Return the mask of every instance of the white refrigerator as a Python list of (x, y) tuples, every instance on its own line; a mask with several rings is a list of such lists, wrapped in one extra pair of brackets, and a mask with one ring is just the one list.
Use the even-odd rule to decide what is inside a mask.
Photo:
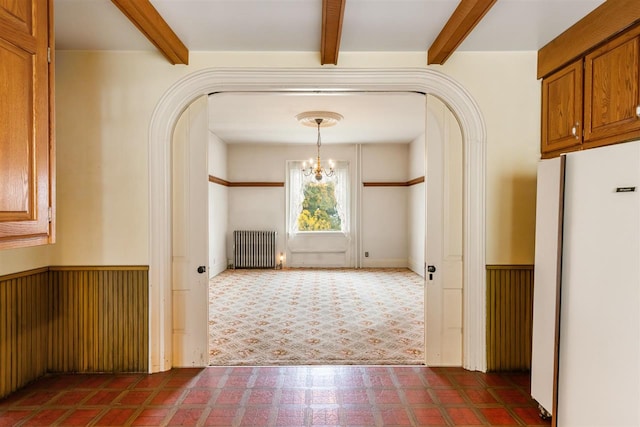
[[(561, 243), (559, 247), (558, 316), (553, 334), (557, 339), (552, 358), (555, 368), (551, 373), (551, 389), (545, 391), (546, 395), (556, 393), (555, 424), (559, 426), (640, 426), (640, 142), (630, 142), (567, 154), (561, 203)], [(546, 284), (536, 279), (534, 286), (534, 338), (539, 327), (540, 314), (546, 307), (535, 298)], [(538, 369), (532, 359), (532, 395), (539, 403), (543, 399), (534, 395), (534, 384), (541, 383), (535, 376), (548, 371)], [(536, 246), (544, 247), (544, 242), (536, 241)], [(543, 223), (537, 223), (537, 227), (546, 227)]]

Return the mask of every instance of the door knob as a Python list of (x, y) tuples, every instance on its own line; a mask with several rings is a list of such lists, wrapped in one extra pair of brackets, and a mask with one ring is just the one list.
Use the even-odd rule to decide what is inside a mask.
[(206, 267), (204, 266), (200, 266), (197, 268), (197, 272), (200, 274), (204, 273), (206, 271)]
[(436, 272), (436, 267), (432, 265), (430, 265), (427, 267), (427, 271), (430, 273), (432, 273)]

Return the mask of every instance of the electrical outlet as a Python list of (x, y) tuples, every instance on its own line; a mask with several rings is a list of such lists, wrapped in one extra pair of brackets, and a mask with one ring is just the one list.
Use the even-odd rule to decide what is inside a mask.
[(366, 256), (364, 257), (369, 257), (369, 253), (367, 250), (364, 255)]

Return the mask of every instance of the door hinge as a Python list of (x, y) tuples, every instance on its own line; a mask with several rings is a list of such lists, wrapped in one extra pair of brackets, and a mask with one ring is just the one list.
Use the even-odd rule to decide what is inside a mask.
[(51, 223), (52, 221), (52, 207), (48, 207), (48, 222)]
[(47, 49), (47, 59), (48, 63), (51, 63), (51, 49), (49, 46)]

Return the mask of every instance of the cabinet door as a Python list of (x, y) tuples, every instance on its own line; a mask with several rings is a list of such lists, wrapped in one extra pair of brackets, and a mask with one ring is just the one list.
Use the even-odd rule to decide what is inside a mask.
[(552, 152), (579, 147), (582, 141), (581, 134), (583, 95), (582, 91), (583, 79), (583, 61), (579, 60), (544, 79), (542, 83), (542, 136), (541, 151), (544, 157), (552, 157)]
[(24, 246), (49, 242), (50, 234), (51, 178), (50, 172), (49, 83), (48, 43), (49, 37), (49, 1), (37, 0), (0, 0), (0, 100), (0, 162), (0, 248)]
[(640, 31), (637, 29), (608, 43), (585, 57), (585, 131), (584, 140), (591, 146), (601, 145), (633, 139), (640, 136), (640, 121), (637, 109), (640, 105), (639, 78), (640, 64), (640, 39), (638, 35)]

